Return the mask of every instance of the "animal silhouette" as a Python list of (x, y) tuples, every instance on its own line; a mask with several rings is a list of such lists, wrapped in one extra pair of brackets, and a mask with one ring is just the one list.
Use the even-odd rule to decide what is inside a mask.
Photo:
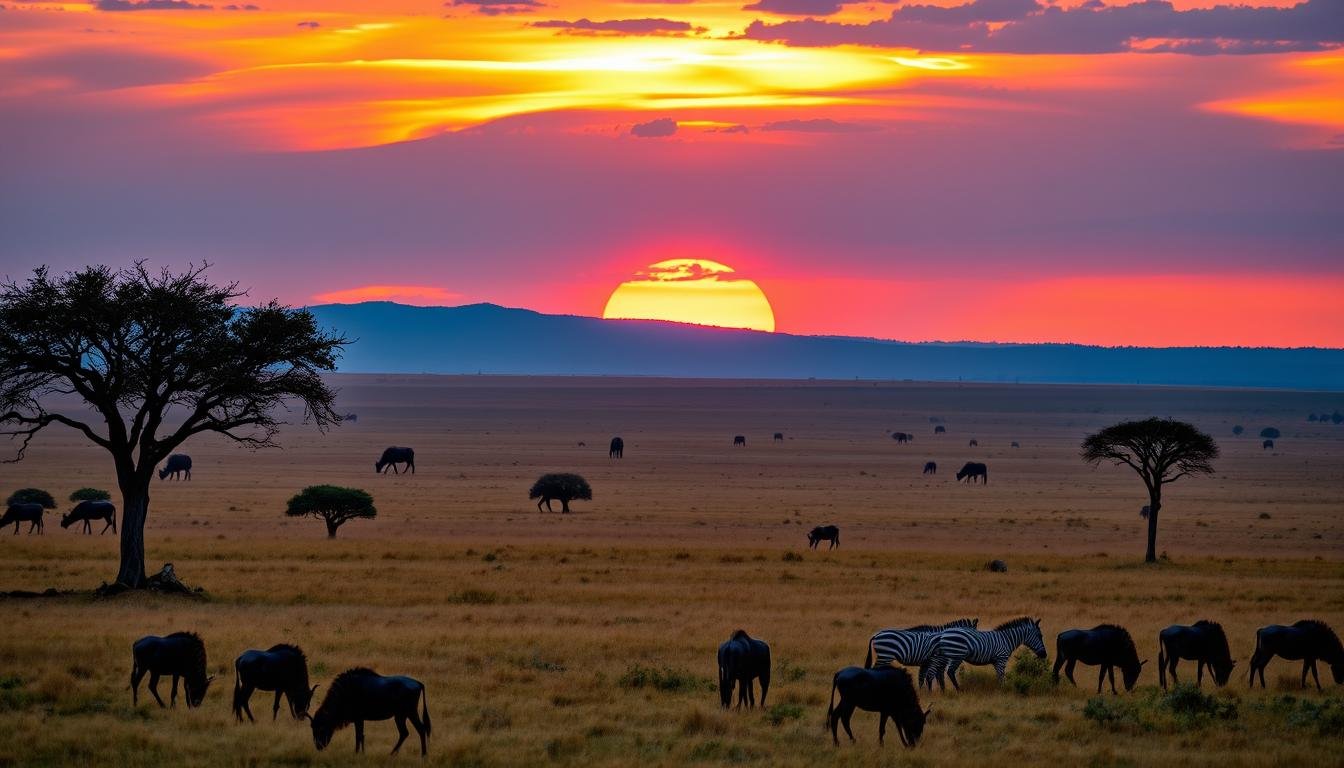
[(393, 446), (385, 449), (380, 458), (375, 464), (376, 473), (385, 473), (387, 467), (392, 467), (394, 474), (400, 474), (397, 468), (397, 464), (405, 464), (408, 472), (415, 474), (415, 461), (414, 450), (408, 447), (399, 447)]
[(623, 458), (624, 440), (618, 436), (611, 439), (609, 449), (609, 458), (613, 458), (618, 459)]
[(192, 458), (185, 454), (171, 454), (165, 466), (158, 474), (160, 480), (164, 480), (170, 476), (175, 480), (183, 480), (190, 481), (192, 474)]

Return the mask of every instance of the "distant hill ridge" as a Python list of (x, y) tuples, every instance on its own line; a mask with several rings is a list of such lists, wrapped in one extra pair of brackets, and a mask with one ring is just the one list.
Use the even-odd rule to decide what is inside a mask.
[(851, 337), (790, 335), (652, 321), (613, 320), (542, 313), (482, 303), (455, 307), (417, 307), (388, 302), (319, 305), (310, 308), (322, 324), (355, 339), (340, 363), (340, 371), (381, 373), (623, 375), (710, 378), (780, 378), (957, 380), (990, 382), (1091, 383), (1344, 390), (1344, 350), (1219, 347), (1101, 347), (1072, 344), (1009, 344), (978, 342), (903, 342)]

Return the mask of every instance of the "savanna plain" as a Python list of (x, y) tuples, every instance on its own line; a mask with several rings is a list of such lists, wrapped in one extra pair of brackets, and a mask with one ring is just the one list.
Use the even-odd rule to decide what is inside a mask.
[[(288, 641), (305, 648), (320, 699), (334, 675), (355, 664), (423, 680), (433, 721), (429, 765), (929, 765), (1344, 765), (1344, 693), (1321, 664), (1325, 693), (1299, 688), (1299, 663), (1273, 661), (1267, 691), (1248, 691), (1245, 673), (1257, 626), (1316, 617), (1344, 630), (1344, 427), (1306, 421), (1307, 414), (1344, 407), (1337, 393), (1060, 386), (337, 375), (340, 410), (359, 417), (326, 434), (295, 424), (278, 437), (284, 449), (253, 452), (213, 438), (186, 445), (195, 462), (191, 482), (155, 481), (146, 536), (150, 571), (168, 561), (206, 600), (138, 594), (95, 600), (91, 590), (116, 573), (117, 540), (61, 529), (51, 514), (43, 536), (0, 532), (0, 590), (78, 590), (60, 597), (0, 599), (0, 765), (207, 766), (417, 764), (414, 735), (398, 758), (385, 757), (396, 737), (390, 721), (367, 725), (367, 755), (355, 756), (349, 728), (318, 754), (306, 722), (269, 719), (270, 693), (253, 695), (257, 724), (235, 724), (230, 706), (236, 654)], [(1041, 618), (1052, 663), (1057, 632), (1111, 621), (1129, 627), (1147, 664), (1134, 693), (1096, 697), (1095, 668), (1079, 667), (1077, 689), (1017, 662), (1003, 687), (986, 667), (966, 671), (963, 690), (920, 694), (934, 709), (919, 747), (878, 746), (876, 714), (855, 714), (856, 743), (834, 747), (823, 725), (833, 672), (862, 661), (875, 629), (978, 616), (983, 629), (1023, 614)], [(1158, 543), (1162, 562), (1144, 566), (1143, 485), (1128, 468), (1086, 466), (1077, 456), (1084, 435), (1118, 421), (1157, 415), (1187, 420), (1216, 437), (1222, 451), (1214, 476), (1182, 479), (1167, 489)], [(216, 678), (201, 709), (160, 709), (143, 690), (135, 708), (127, 685), (134, 639), (181, 630), (200, 633)], [(1238, 665), (1227, 688), (1203, 687), (1212, 699), (1175, 702), (1157, 688), (1157, 632), (1204, 617), (1224, 623)], [(2, 490), (36, 485), (62, 498), (81, 485), (114, 489), (108, 457), (69, 432), (40, 435), (23, 462), (0, 467)], [(719, 709), (714, 650), (738, 627), (772, 644), (774, 677), (766, 706), (751, 712)], [(330, 541), (320, 522), (283, 516), (288, 497), (318, 482), (364, 488), (376, 499), (377, 519), (351, 521)], [(595, 495), (566, 515), (538, 511), (527, 492), (539, 473), (582, 473)], [(374, 475), (373, 463), (389, 444), (415, 448), (417, 473)], [(818, 523), (841, 526), (841, 548), (807, 550), (806, 531)], [(953, 473), (972, 459), (988, 464), (988, 485), (958, 484)], [(1283, 431), (1272, 451), (1255, 436), (1266, 425)], [(626, 440), (623, 460), (606, 457), (613, 434)], [(1004, 559), (1008, 573), (986, 571), (990, 559)], [(913, 443), (896, 444), (891, 431), (912, 432)]]

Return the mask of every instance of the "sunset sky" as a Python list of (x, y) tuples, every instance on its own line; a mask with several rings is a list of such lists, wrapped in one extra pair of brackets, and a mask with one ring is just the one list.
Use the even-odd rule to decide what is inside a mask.
[[(265, 0), (234, 4), (209, 0), (0, 1), (0, 274), (19, 279), (40, 263), (62, 270), (92, 263), (215, 264), (212, 275), (293, 304), (384, 299), (420, 304), (492, 303), (600, 317), (621, 284), (707, 280), (738, 299), (747, 280), (767, 298), (776, 331), (925, 340), (1073, 341), (1104, 344), (1344, 345), (1344, 0), (1136, 3), (1064, 0), (918, 0), (846, 3), (840, 0)], [(716, 265), (670, 276), (650, 266), (689, 260)]]

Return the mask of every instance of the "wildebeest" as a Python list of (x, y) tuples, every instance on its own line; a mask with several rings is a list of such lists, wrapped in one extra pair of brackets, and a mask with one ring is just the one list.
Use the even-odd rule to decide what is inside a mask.
[(1145, 661), (1139, 661), (1136, 649), (1129, 632), (1122, 627), (1110, 624), (1103, 624), (1089, 630), (1075, 629), (1062, 632), (1057, 636), (1057, 656), (1053, 671), (1054, 678), (1058, 680), (1061, 666), (1069, 681), (1076, 686), (1073, 674), (1076, 663), (1100, 666), (1097, 693), (1101, 693), (1104, 681), (1109, 677), (1113, 694), (1117, 694), (1114, 677), (1114, 667), (1119, 666), (1122, 672), (1123, 684), (1127, 691), (1131, 691)]
[(83, 523), (83, 530), (85, 534), (91, 534), (91, 521), (98, 520), (106, 521), (100, 535), (104, 533), (110, 528), (114, 534), (117, 533), (115, 504), (106, 500), (86, 500), (81, 502), (63, 516), (60, 523), (62, 528), (66, 528), (75, 523)]
[(1301, 686), (1305, 688), (1307, 674), (1310, 670), (1319, 691), (1321, 687), (1316, 662), (1322, 660), (1330, 664), (1335, 684), (1344, 684), (1344, 647), (1335, 632), (1323, 622), (1315, 620), (1302, 620), (1290, 626), (1272, 625), (1260, 628), (1256, 636), (1256, 647), (1250, 662), (1250, 683), (1253, 688), (1258, 671), (1262, 688), (1265, 687), (1264, 670), (1270, 660), (1276, 655), (1288, 660), (1303, 660)]
[[(879, 713), (879, 744), (884, 743), (887, 718), (893, 720), (903, 745), (913, 748), (921, 738), (928, 715), (932, 708), (922, 709), (909, 671), (897, 667), (885, 666), (871, 669), (850, 666), (840, 670), (834, 675), (827, 720), (834, 742), (838, 746), (837, 724), (842, 724), (847, 735), (854, 742), (850, 721), (855, 708)], [(837, 690), (841, 696), (838, 705), (835, 700)]]
[(1000, 625), (994, 629), (986, 631), (957, 627), (947, 629), (937, 635), (929, 662), (924, 673), (927, 682), (937, 679), (942, 688), (944, 672), (959, 691), (956, 673), (963, 663), (978, 665), (993, 664), (999, 683), (1003, 682), (1007, 663), (1013, 652), (1020, 646), (1025, 645), (1043, 660), (1047, 655), (1038, 618), (1021, 617)]
[(945, 434), (946, 430), (944, 426), (939, 425), (934, 428), (934, 434), (936, 435), (941, 434)]
[(274, 691), (273, 721), (277, 718), (282, 696), (287, 699), (291, 714), (296, 720), (305, 718), (317, 685), (309, 686), (309, 677), (305, 654), (299, 647), (288, 644), (277, 644), (266, 650), (248, 650), (239, 655), (235, 662), (235, 684), (232, 709), (238, 721), (246, 714), (249, 721), (255, 722), (249, 704), (253, 690)]
[(913, 436), (904, 432), (894, 432), (891, 437), (898, 443), (904, 444), (910, 442)]
[(975, 439), (971, 439), (968, 444), (969, 447), (977, 447), (979, 442)]
[(346, 414), (342, 417), (342, 421), (347, 422), (353, 423), (357, 423), (358, 417), (356, 413), (351, 412)]
[(362, 752), (364, 745), (364, 722), (394, 719), (400, 736), (391, 753), (395, 755), (410, 733), (405, 725), (408, 719), (420, 737), (422, 756), (427, 755), (427, 738), (431, 732), (431, 722), (427, 707), (427, 697), (423, 683), (405, 676), (383, 676), (367, 668), (357, 667), (345, 671), (334, 680), (316, 713), (310, 717), (315, 747), (320, 751), (328, 745), (335, 731), (348, 725), (354, 725), (356, 753)]
[(1012, 441), (1010, 445), (1011, 448), (1020, 448), (1020, 444), (1016, 441)]
[(777, 442), (784, 440), (784, 434), (781, 432), (776, 432), (773, 436), (773, 440)]
[(833, 549), (839, 546), (839, 536), (840, 532), (838, 527), (833, 525), (827, 525), (814, 527), (807, 535), (810, 548), (815, 549), (821, 541), (830, 541), (829, 549)]
[(771, 662), (769, 645), (764, 641), (752, 638), (743, 629), (737, 629), (729, 640), (720, 645), (717, 654), (721, 705), (725, 708), (731, 707), (734, 684), (738, 686), (738, 707), (746, 706), (756, 707), (753, 681), (759, 679), (761, 691), (760, 705), (764, 708), (771, 678)]
[(1142, 505), (1139, 515), (1142, 519), (1148, 519), (1151, 513), (1151, 509), (1150, 505)]
[(936, 474), (937, 470), (937, 466), (936, 462), (930, 461), (924, 465), (923, 474)]
[(45, 510), (42, 504), (33, 502), (9, 504), (5, 513), (0, 519), (0, 529), (13, 522), (14, 526), (14, 534), (18, 535), (20, 523), (25, 522), (30, 523), (29, 535), (35, 531), (41, 535), (44, 528), (43, 517)]
[(1231, 657), (1228, 641), (1221, 625), (1213, 621), (1201, 620), (1192, 625), (1171, 625), (1159, 633), (1159, 675), (1162, 688), (1167, 689), (1167, 674), (1170, 674), (1173, 684), (1178, 682), (1176, 672), (1179, 659), (1195, 660), (1197, 664), (1197, 685), (1201, 685), (1204, 668), (1208, 666), (1216, 685), (1221, 686), (1226, 684), (1236, 663)]
[(1263, 441), (1262, 448), (1264, 450), (1274, 449), (1274, 441), (1271, 439), (1267, 439)]
[(611, 438), (609, 449), (609, 458), (619, 459), (623, 457), (624, 442), (622, 438), (618, 436)]
[(375, 464), (376, 473), (385, 473), (385, 469), (390, 466), (395, 474), (399, 474), (397, 464), (406, 464), (408, 472), (415, 473), (414, 450), (408, 447), (399, 447), (393, 446), (385, 449), (380, 458)]
[(971, 462), (967, 462), (960, 471), (955, 475), (958, 482), (964, 479), (969, 483), (974, 483), (978, 478), (987, 484), (987, 467), (985, 463)]
[(165, 637), (149, 636), (139, 639), (133, 646), (133, 664), (130, 679), (134, 705), (138, 705), (138, 685), (146, 673), (150, 675), (148, 689), (162, 708), (166, 706), (157, 691), (157, 683), (162, 675), (172, 675), (172, 685), (170, 701), (175, 706), (179, 677), (183, 682), (187, 706), (194, 708), (200, 705), (214, 676), (206, 674), (207, 662), (204, 642), (193, 632), (175, 632)]
[(733, 445), (745, 447), (746, 443), (746, 439), (744, 435), (736, 435), (733, 440)]
[(187, 454), (173, 454), (168, 457), (165, 467), (158, 472), (161, 481), (171, 476), (173, 480), (191, 480), (192, 460)]

